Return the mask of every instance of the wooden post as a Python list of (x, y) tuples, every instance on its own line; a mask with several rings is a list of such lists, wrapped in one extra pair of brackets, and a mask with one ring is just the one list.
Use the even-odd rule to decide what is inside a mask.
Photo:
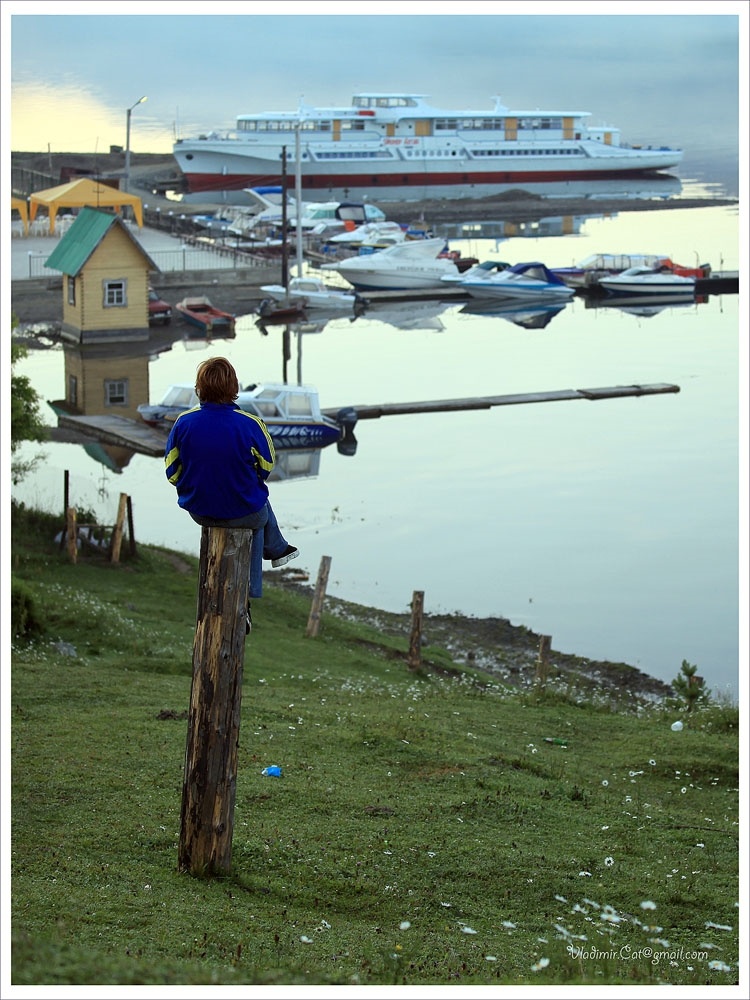
[(110, 559), (111, 563), (115, 564), (119, 562), (126, 513), (127, 495), (121, 492), (119, 502), (116, 523), (113, 530), (110, 547)]
[(253, 532), (248, 529), (204, 528), (202, 532), (196, 632), (193, 650), (193, 668), (182, 798), (178, 869), (196, 875), (226, 874), (230, 871), (237, 770), (249, 568)]
[(551, 636), (543, 635), (540, 638), (538, 657), (536, 663), (535, 684), (536, 682), (543, 691), (546, 687), (546, 685), (549, 663), (549, 654), (551, 646)]
[(408, 665), (410, 670), (417, 670), (421, 665), (421, 641), (423, 626), (423, 613), (424, 591), (413, 591), (411, 610), (411, 629), (409, 650)]
[[(64, 470), (64, 501), (63, 508), (66, 518), (69, 505), (69, 470)], [(61, 534), (60, 549), (64, 548), (66, 541), (66, 534), (67, 520), (66, 522), (66, 526)]]
[(136, 554), (136, 544), (134, 534), (134, 526), (132, 504), (131, 496), (127, 495), (127, 516), (128, 526), (129, 548), (130, 554), (133, 558)]
[(318, 634), (331, 562), (331, 556), (322, 556), (317, 581), (306, 631), (306, 637), (314, 637)]
[(77, 512), (75, 507), (68, 507), (66, 510), (66, 529), (64, 533), (69, 558), (72, 563), (77, 563)]

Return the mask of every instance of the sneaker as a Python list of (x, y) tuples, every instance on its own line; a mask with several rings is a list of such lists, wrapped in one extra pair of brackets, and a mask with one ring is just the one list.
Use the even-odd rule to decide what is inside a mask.
[(299, 550), (295, 547), (289, 544), (282, 555), (272, 560), (272, 567), (277, 568), (284, 565), (295, 558), (299, 555)]
[(252, 628), (251, 610), (250, 606), (250, 602), (248, 601), (246, 609), (246, 635), (250, 633)]

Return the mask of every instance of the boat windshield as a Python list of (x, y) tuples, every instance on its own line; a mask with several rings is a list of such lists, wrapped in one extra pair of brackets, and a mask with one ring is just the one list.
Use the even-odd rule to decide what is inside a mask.
[(195, 393), (193, 386), (187, 385), (172, 386), (166, 394), (161, 405), (182, 407), (188, 409), (194, 406), (198, 405), (198, 399)]

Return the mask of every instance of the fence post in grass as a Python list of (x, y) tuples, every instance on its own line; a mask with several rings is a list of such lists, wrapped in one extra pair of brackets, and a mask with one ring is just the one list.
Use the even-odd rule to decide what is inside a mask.
[(75, 507), (66, 507), (66, 526), (64, 534), (69, 559), (73, 563), (77, 563), (77, 512)]
[(115, 564), (119, 562), (126, 513), (127, 495), (121, 492), (119, 500), (118, 511), (115, 525), (113, 531), (110, 546), (110, 559), (111, 563)]
[(423, 627), (423, 615), (424, 595), (424, 591), (414, 591), (413, 594), (411, 608), (411, 625), (408, 664), (410, 670), (417, 670), (421, 665), (421, 642)]
[(253, 532), (249, 529), (213, 528), (202, 527), (197, 616), (193, 652), (193, 669), (184, 770), (178, 862), (178, 870), (199, 876), (227, 874), (230, 870), (236, 785), (250, 556)]
[(536, 662), (535, 683), (539, 686), (541, 690), (545, 690), (547, 679), (549, 663), (549, 656), (551, 645), (551, 636), (543, 635), (540, 638), (538, 658)]
[(128, 527), (129, 547), (130, 555), (134, 557), (136, 554), (136, 545), (134, 533), (134, 523), (131, 497), (128, 494), (127, 499), (127, 515)]
[(331, 557), (327, 556), (322, 556), (320, 566), (306, 631), (306, 637), (314, 637), (318, 634), (331, 562)]
[[(69, 470), (64, 470), (64, 495), (63, 510), (67, 519), (67, 512), (69, 505)], [(66, 526), (64, 526), (62, 533), (61, 531), (60, 546), (61, 551), (64, 547), (66, 542)]]

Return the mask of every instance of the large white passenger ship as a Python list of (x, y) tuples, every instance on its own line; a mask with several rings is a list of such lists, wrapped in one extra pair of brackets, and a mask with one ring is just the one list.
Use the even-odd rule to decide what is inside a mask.
[(296, 157), (299, 150), (302, 188), (345, 198), (355, 193), (373, 196), (393, 190), (460, 195), (466, 187), (591, 180), (644, 175), (679, 165), (683, 153), (679, 149), (623, 144), (617, 127), (588, 125), (589, 111), (510, 110), (497, 97), (490, 111), (446, 111), (429, 106), (425, 95), (366, 93), (354, 95), (351, 106), (318, 108), (301, 105), (295, 112), (246, 114), (238, 116), (235, 130), (224, 134), (213, 133), (177, 140), (173, 152), (190, 192), (239, 190), (279, 182), (284, 146), (290, 175), (296, 172)]

